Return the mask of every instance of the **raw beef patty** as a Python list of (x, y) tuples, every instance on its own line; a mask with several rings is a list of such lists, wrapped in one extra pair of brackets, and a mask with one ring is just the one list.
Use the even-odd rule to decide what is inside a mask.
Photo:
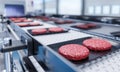
[(64, 45), (59, 48), (59, 50), (58, 50), (61, 55), (70, 60), (74, 60), (75, 61), (85, 59), (89, 56), (89, 50), (84, 46), (77, 44), (66, 44), (68, 45)]
[(90, 50), (99, 51), (103, 51), (111, 49), (112, 46), (111, 43), (105, 40), (97, 38), (90, 38), (92, 39), (87, 39), (83, 41), (83, 45), (90, 49)]
[(32, 30), (32, 34), (36, 34), (34, 35), (40, 34), (44, 34), (48, 31), (44, 28), (39, 28), (41, 29), (34, 29)]

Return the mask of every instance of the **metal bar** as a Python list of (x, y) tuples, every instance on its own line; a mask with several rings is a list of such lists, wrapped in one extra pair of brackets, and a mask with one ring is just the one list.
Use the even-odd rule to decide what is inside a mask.
[(21, 40), (20, 39), (10, 26), (11, 25), (7, 25), (7, 26), (13, 35), (17, 40)]
[(38, 72), (45, 72), (43, 69), (37, 61), (33, 56), (29, 56), (30, 61), (32, 62), (37, 71)]
[[(19, 55), (21, 61), (23, 61), (23, 59), (26, 55), (23, 50), (18, 50), (20, 51), (17, 51)], [(22, 62), (21, 62), (23, 67), (25, 71), (25, 72), (29, 72), (25, 66), (24, 64), (26, 63)]]
[(5, 53), (5, 64), (6, 72), (12, 72), (12, 68), (11, 64), (10, 53)]
[(17, 50), (26, 49), (27, 46), (20, 41), (13, 41), (13, 44), (9, 46), (3, 46), (1, 50), (1, 52), (8, 52)]
[(24, 72), (20, 63), (19, 60), (14, 60), (15, 66), (16, 67), (18, 72)]
[(82, 9), (81, 13), (82, 11), (81, 15), (85, 15), (85, 11), (86, 7), (85, 9), (86, 5), (86, 0), (82, 0)]
[[(22, 51), (24, 50), (19, 50), (17, 51), (20, 57), (20, 60), (23, 61), (23, 59), (22, 58), (26, 56), (24, 52)], [(7, 26), (16, 39), (16, 40), (20, 40), (20, 39), (10, 26), (9, 24), (8, 26)], [(25, 72), (29, 72), (24, 65), (24, 62), (22, 62), (23, 67), (25, 71)]]

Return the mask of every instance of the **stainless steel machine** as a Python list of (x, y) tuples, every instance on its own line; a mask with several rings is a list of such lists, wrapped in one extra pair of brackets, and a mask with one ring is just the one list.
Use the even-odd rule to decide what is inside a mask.
[(32, 50), (30, 52), (30, 48), (31, 49), (33, 49), (32, 40), (26, 33), (19, 28), (20, 27), (10, 25), (8, 21), (7, 23), (7, 19), (6, 21), (5, 19), (3, 23), (3, 19), (1, 23), (2, 24), (2, 28), (3, 28), (1, 32), (0, 33), (1, 36), (0, 36), (2, 43), (0, 45), (0, 50), (3, 55), (4, 55), (5, 69), (4, 71), (9, 72), (24, 72), (25, 69), (27, 71), (25, 68), (23, 60), (23, 58), (32, 54)]

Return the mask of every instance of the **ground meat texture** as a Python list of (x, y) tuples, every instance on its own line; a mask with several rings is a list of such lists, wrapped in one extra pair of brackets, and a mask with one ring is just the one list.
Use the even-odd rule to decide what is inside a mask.
[(22, 20), (15, 20), (12, 22), (19, 23), (17, 22), (22, 22)]
[(76, 61), (86, 59), (89, 55), (89, 50), (84, 46), (77, 44), (66, 44), (68, 45), (64, 45), (60, 47), (58, 51), (61, 55), (70, 60), (72, 60)]
[(34, 29), (30, 32), (33, 32), (31, 33), (36, 35), (39, 34), (43, 34), (47, 33), (47, 30), (44, 28), (40, 28), (42, 29)]
[(97, 38), (90, 38), (92, 39), (87, 39), (83, 41), (83, 45), (90, 49), (91, 50), (97, 51), (101, 51), (110, 50), (112, 46), (111, 43), (105, 40)]
[[(25, 18), (13, 18), (16, 19), (27, 19)], [(11, 19), (11, 18), (10, 17), (10, 19)]]
[(10, 20), (12, 20), (13, 21), (17, 19), (15, 18), (10, 18)]
[(27, 19), (25, 18), (19, 18), (16, 20), (20, 20), (23, 21)]
[(86, 24), (89, 28), (93, 28), (97, 26), (96, 24)]
[(57, 27), (53, 27), (55, 28), (50, 28), (48, 29), (50, 33), (51, 32), (63, 32), (65, 30), (63, 28)]
[(90, 28), (86, 25), (78, 25), (75, 27), (83, 29), (87, 29)]
[(31, 23), (28, 25), (33, 26), (41, 25), (38, 23)]
[(22, 20), (22, 22), (32, 22), (32, 20), (30, 20), (24, 19), (26, 20)]
[(21, 23), (16, 25), (19, 25), (17, 26), (24, 27), (29, 26), (29, 24), (22, 23), (24, 24)]

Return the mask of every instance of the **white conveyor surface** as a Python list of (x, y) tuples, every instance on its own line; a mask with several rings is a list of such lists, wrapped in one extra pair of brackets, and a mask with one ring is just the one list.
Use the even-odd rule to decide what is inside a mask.
[(27, 30), (31, 29), (40, 28), (44, 28), (57, 27), (56, 25), (52, 25), (47, 23), (41, 22), (39, 22), (43, 24), (43, 26), (39, 26), (27, 27), (22, 27), (23, 30), (27, 33), (33, 38), (37, 41), (41, 43), (42, 44), (47, 45), (57, 43), (66, 41), (80, 38), (91, 36), (91, 35), (79, 32), (71, 30), (70, 30), (66, 33), (62, 33), (54, 34), (44, 35), (32, 36)]
[[(34, 39), (44, 45), (48, 45), (61, 42), (72, 40), (76, 39), (81, 38), (92, 36), (93, 38), (93, 35), (86, 34), (84, 33), (71, 30), (70, 30), (66, 33), (61, 33), (55, 34), (43, 35), (33, 36), (26, 30), (30, 29), (39, 28), (44, 28), (57, 27), (56, 25), (53, 25), (46, 23), (43, 22), (43, 24), (42, 22), (43, 26), (39, 26), (27, 27), (22, 27), (23, 30), (27, 33)], [(112, 44), (113, 44), (113, 43), (112, 42)]]
[(83, 67), (85, 68), (81, 68), (80, 66), (82, 72), (120, 72), (120, 62), (119, 64), (120, 60), (120, 50), (117, 50), (117, 51), (111, 54), (106, 55), (108, 56), (103, 56), (103, 57), (96, 59), (98, 60), (94, 60), (90, 63), (88, 63)]
[(47, 35), (43, 35), (33, 36), (31, 35), (34, 39), (41, 43), (41, 44), (48, 45), (52, 44), (66, 41), (80, 38), (92, 36), (84, 33), (77, 32), (72, 30), (68, 31), (70, 32), (64, 33), (55, 34)]

